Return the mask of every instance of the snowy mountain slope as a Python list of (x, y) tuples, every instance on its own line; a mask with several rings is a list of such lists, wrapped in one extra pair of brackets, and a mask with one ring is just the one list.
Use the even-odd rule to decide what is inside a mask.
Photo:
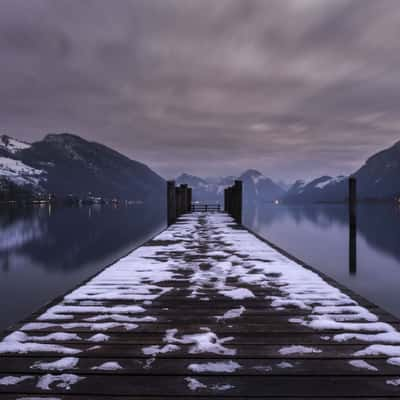
[(0, 149), (4, 150), (9, 153), (14, 154), (18, 153), (19, 151), (27, 149), (31, 147), (31, 144), (15, 139), (6, 135), (1, 135), (0, 138)]
[(44, 170), (33, 168), (29, 166), (18, 160), (13, 159), (5, 157), (0, 157), (0, 177), (7, 179), (16, 184), (22, 186), (28, 185), (29, 186), (37, 187), (46, 180), (46, 173)]
[(284, 198), (285, 201), (307, 202), (324, 201), (329, 201), (328, 199), (332, 198), (332, 201), (339, 201), (333, 192), (336, 190), (337, 185), (346, 182), (346, 176), (329, 177), (331, 176), (323, 176), (307, 183), (304, 181), (296, 181), (292, 187), (288, 191)]
[(42, 140), (30, 145), (2, 135), (0, 147), (0, 178), (24, 188), (28, 186), (30, 190), (51, 193), (63, 198), (71, 193), (84, 198), (89, 191), (101, 197), (111, 198), (115, 197), (130, 200), (142, 200), (152, 198), (161, 202), (165, 195), (165, 183), (163, 179), (144, 164), (133, 160), (107, 147), (97, 143), (87, 141), (76, 135), (65, 133), (61, 134), (49, 134)]

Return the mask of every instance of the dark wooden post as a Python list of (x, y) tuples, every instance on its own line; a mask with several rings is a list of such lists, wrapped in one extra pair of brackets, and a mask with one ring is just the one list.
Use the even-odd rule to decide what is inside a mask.
[(181, 206), (181, 214), (188, 212), (188, 185), (186, 184), (181, 184), (180, 186), (182, 199)]
[(232, 207), (231, 209), (232, 203), (232, 187), (229, 187), (227, 190), (227, 212), (230, 214), (232, 214)]
[(168, 226), (174, 223), (176, 219), (177, 215), (176, 214), (176, 197), (175, 182), (173, 181), (168, 181), (167, 184), (167, 222)]
[(234, 185), (225, 189), (224, 192), (224, 211), (232, 216), (238, 224), (242, 224), (242, 218), (243, 198), (242, 200), (243, 194), (243, 188), (242, 181), (238, 180), (235, 180)]
[(176, 213), (178, 218), (182, 213), (182, 200), (183, 196), (182, 195), (182, 191), (181, 187), (176, 187)]
[(356, 182), (356, 178), (350, 176), (348, 184), (349, 191), (348, 196), (349, 227), (349, 271), (352, 275), (356, 274), (357, 266), (357, 233), (356, 210), (357, 197)]
[(242, 200), (243, 190), (242, 181), (236, 179), (235, 183), (235, 187), (236, 191), (235, 196), (235, 217), (236, 221), (238, 224), (242, 224)]
[(228, 212), (227, 207), (227, 198), (228, 188), (225, 188), (224, 191), (224, 212)]
[(192, 210), (192, 188), (189, 187), (187, 190), (188, 190), (188, 212), (191, 212)]

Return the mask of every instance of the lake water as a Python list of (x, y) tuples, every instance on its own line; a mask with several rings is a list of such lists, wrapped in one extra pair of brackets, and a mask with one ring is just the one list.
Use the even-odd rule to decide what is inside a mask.
[[(50, 208), (0, 209), (0, 330), (22, 319), (49, 301), (71, 289), (113, 261), (122, 256), (151, 237), (165, 227), (165, 214), (159, 205), (150, 206), (132, 206), (115, 208), (108, 206), (73, 208)], [(243, 223), (269, 240), (387, 310), (400, 317), (400, 209), (394, 206), (382, 205), (359, 206), (357, 210), (357, 267), (355, 273), (349, 271), (349, 252), (347, 207), (340, 205), (302, 206), (264, 205), (246, 207)]]
[(349, 228), (347, 207), (343, 205), (316, 205), (304, 206), (263, 204), (253, 207), (247, 207), (244, 218), (244, 224), (270, 241), (341, 283), (400, 318), (400, 208), (393, 205), (358, 205), (357, 210), (357, 230), (356, 243), (357, 259), (356, 270), (352, 271), (349, 264)]
[(165, 216), (160, 206), (131, 205), (116, 208), (109, 206), (95, 206), (78, 208), (68, 207), (53, 208), (49, 207), (15, 208), (0, 208), (0, 331), (20, 320), (51, 300), (71, 289), (135, 247), (146, 241), (165, 226)]

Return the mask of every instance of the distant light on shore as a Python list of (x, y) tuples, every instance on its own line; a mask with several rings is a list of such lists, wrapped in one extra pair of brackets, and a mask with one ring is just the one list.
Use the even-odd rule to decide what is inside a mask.
[(275, 204), (277, 205), (280, 204), (279, 200), (275, 200), (274, 203)]

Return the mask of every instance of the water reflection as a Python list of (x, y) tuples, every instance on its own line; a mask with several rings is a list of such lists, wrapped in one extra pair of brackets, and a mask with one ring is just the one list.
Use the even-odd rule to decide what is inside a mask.
[(253, 207), (247, 206), (244, 211), (244, 223), (263, 236), (363, 295), (400, 316), (400, 300), (397, 295), (400, 276), (400, 211), (398, 207), (386, 204), (358, 205), (357, 216), (349, 220), (349, 211), (346, 205), (283, 205), (259, 204)]
[(0, 330), (10, 324), (19, 320), (46, 302), (76, 285), (137, 245), (145, 241), (165, 226), (165, 210), (158, 204), (113, 207), (109, 206), (96, 206), (76, 208), (60, 207), (0, 208), (0, 300), (2, 311), (0, 315)]

